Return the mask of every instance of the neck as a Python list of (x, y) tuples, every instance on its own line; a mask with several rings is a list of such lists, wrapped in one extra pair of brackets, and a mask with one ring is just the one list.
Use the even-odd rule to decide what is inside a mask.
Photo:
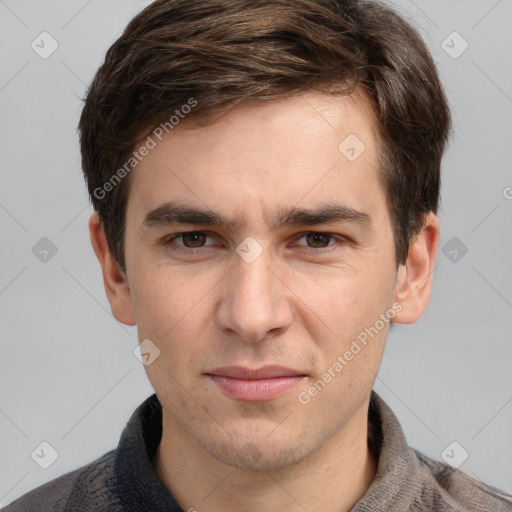
[(294, 465), (273, 471), (257, 471), (232, 467), (214, 459), (169, 418), (163, 409), (163, 436), (153, 460), (155, 472), (183, 510), (203, 512), (259, 511), (272, 512), (282, 511), (335, 512), (348, 512), (364, 494), (375, 477), (377, 462), (368, 446), (367, 437), (367, 402), (347, 425), (317, 451)]

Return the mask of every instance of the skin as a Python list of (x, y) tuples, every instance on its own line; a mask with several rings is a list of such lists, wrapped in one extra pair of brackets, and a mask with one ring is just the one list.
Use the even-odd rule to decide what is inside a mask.
[[(152, 463), (157, 474), (184, 510), (231, 511), (347, 511), (361, 498), (375, 476), (377, 462), (367, 445), (367, 414), (370, 395), (380, 364), (389, 327), (389, 323), (307, 404), (300, 403), (297, 396), (311, 387), (366, 328), (374, 325), (379, 316), (398, 303), (401, 309), (391, 321), (410, 324), (421, 317), (428, 303), (439, 237), (439, 221), (433, 213), (428, 214), (422, 230), (411, 243), (406, 264), (395, 266), (391, 221), (377, 173), (377, 140), (374, 117), (363, 96), (335, 97), (313, 92), (269, 103), (241, 103), (213, 124), (195, 129), (187, 119), (171, 132), (132, 170), (125, 234), (126, 274), (122, 273), (108, 248), (97, 214), (90, 218), (91, 241), (102, 268), (106, 292), (115, 318), (128, 325), (138, 325), (139, 340), (149, 339), (161, 350), (160, 355), (145, 371), (163, 407), (163, 437)], [(299, 370), (306, 376), (292, 389), (270, 401), (247, 402), (226, 397), (204, 372), (234, 364), (257, 369), (272, 363)], [(277, 208), (315, 208), (326, 202), (342, 204), (369, 216), (371, 225), (350, 221), (269, 228), (266, 221)], [(144, 216), (164, 203), (179, 200), (181, 204), (212, 210), (239, 222), (239, 226), (222, 227), (185, 224), (144, 226)], [(355, 161), (349, 161), (337, 147), (350, 134), (355, 134), (367, 147)], [(261, 245), (262, 253), (249, 264), (235, 250), (250, 235)], [(169, 239), (171, 235), (200, 230), (205, 237)], [(324, 237), (306, 236), (312, 232), (332, 234)]]

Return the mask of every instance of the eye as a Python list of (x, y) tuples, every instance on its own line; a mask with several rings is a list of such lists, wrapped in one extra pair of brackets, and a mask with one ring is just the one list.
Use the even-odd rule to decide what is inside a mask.
[(342, 243), (344, 242), (344, 238), (336, 236), (330, 233), (316, 232), (307, 232), (302, 235), (297, 241), (305, 240), (306, 244), (299, 243), (296, 245), (303, 246), (307, 246), (308, 249), (318, 249), (333, 248), (337, 245), (337, 242)]
[[(186, 250), (187, 249), (193, 249), (200, 248), (206, 245), (213, 245), (211, 244), (205, 244), (206, 240), (210, 237), (204, 232), (193, 231), (189, 232), (179, 233), (174, 235), (164, 241), (164, 244), (170, 246), (177, 245), (178, 249), (182, 248)], [(183, 243), (176, 243), (179, 239)]]

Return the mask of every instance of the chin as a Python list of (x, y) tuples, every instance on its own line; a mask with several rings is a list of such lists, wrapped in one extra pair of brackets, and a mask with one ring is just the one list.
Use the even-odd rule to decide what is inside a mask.
[[(294, 436), (290, 435), (285, 439), (276, 439), (271, 444), (266, 436), (251, 440), (246, 438), (237, 440), (230, 438), (224, 442), (206, 445), (203, 445), (203, 449), (208, 452), (211, 456), (220, 462), (234, 468), (242, 470), (259, 471), (264, 472), (280, 470), (292, 465), (296, 464), (308, 456), (313, 450), (308, 451), (298, 438), (300, 436)], [(295, 439), (291, 444), (290, 439)]]

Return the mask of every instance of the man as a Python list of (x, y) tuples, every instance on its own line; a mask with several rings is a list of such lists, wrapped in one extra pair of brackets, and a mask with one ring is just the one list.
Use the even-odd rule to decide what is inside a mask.
[(83, 167), (95, 212), (90, 219), (91, 241), (103, 271), (105, 289), (115, 318), (127, 325), (137, 325), (147, 375), (155, 391), (135, 412), (122, 435), (118, 448), (88, 465), (37, 488), (7, 507), (5, 511), (240, 511), (512, 511), (512, 498), (410, 448), (393, 413), (372, 390), (391, 323), (417, 322), (428, 304), (439, 237), (438, 207), (440, 163), (450, 127), (449, 109), (433, 62), (418, 34), (386, 5), (374, 1), (338, 0), (157, 0), (134, 18), (106, 55), (87, 95), (80, 123)]

